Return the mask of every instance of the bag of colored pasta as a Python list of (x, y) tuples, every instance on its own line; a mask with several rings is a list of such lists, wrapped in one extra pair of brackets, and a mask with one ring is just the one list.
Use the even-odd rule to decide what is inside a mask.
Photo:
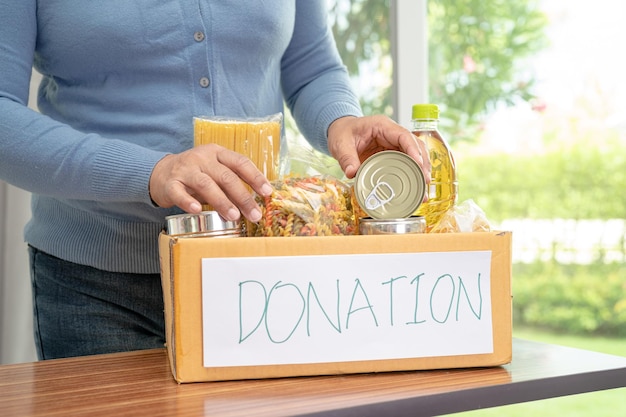
[(313, 176), (311, 177), (288, 177), (272, 182), (274, 190), (271, 196), (264, 198), (257, 195), (256, 198), (262, 210), (262, 219), (257, 223), (247, 222), (247, 236), (265, 237), (278, 236), (313, 236), (352, 235), (356, 233), (355, 215), (352, 206), (350, 186), (331, 176)]

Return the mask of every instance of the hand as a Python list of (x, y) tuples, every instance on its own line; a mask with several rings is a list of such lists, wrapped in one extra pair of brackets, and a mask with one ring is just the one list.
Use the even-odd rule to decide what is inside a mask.
[(261, 219), (261, 211), (252, 194), (245, 184), (246, 183), (261, 196), (269, 196), (272, 192), (272, 188), (268, 180), (247, 157), (218, 145), (210, 144), (192, 148), (179, 154), (167, 155), (155, 165), (149, 183), (149, 189), (152, 200), (160, 207), (168, 207), (177, 206), (188, 213), (199, 213), (202, 209), (201, 204), (209, 204), (226, 220), (238, 220), (242, 214), (253, 223)]
[(332, 123), (328, 130), (328, 145), (330, 153), (339, 163), (345, 174), (349, 178), (353, 178), (362, 162), (375, 153), (385, 150), (399, 150), (411, 156), (421, 167), (427, 183), (430, 183), (430, 173), (431, 167), (426, 144), (415, 137), (412, 133), (389, 118), (382, 115), (358, 117), (349, 116), (340, 118)]

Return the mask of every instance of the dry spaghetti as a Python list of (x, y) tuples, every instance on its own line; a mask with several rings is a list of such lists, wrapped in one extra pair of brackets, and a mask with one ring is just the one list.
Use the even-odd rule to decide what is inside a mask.
[(262, 118), (238, 120), (233, 118), (211, 117), (194, 117), (194, 145), (217, 144), (249, 157), (261, 172), (270, 180), (277, 180), (277, 175), (281, 136), (282, 122), (282, 114), (277, 114)]

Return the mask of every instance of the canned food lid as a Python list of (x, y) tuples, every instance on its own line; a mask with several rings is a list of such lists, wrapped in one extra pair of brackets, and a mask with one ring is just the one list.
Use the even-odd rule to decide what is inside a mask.
[(418, 209), (422, 202), (425, 194), (425, 180), (423, 172), (417, 163), (407, 154), (397, 151), (383, 151), (370, 156), (359, 168), (355, 177), (354, 189), (357, 202), (366, 214), (376, 219), (382, 219), (405, 218), (411, 215)]
[(215, 211), (205, 211), (198, 214), (191, 214), (187, 213), (169, 216), (166, 217), (167, 231), (168, 235), (183, 235), (196, 234), (210, 232), (215, 232), (215, 234), (228, 233), (241, 230), (241, 225), (240, 221), (231, 221), (225, 220)]

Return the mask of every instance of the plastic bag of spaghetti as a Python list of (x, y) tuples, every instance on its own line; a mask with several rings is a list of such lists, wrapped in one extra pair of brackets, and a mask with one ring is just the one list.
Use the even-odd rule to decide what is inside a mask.
[(284, 139), (282, 134), (283, 120), (283, 113), (276, 113), (265, 117), (247, 118), (242, 118), (219, 116), (199, 116), (193, 118), (194, 136), (194, 146), (213, 144), (219, 145), (248, 157), (269, 180), (274, 180), (278, 178), (279, 162), (281, 155)]
[(443, 233), (466, 232), (486, 232), (491, 231), (491, 226), (484, 212), (473, 200), (470, 199), (452, 207), (444, 214), (439, 223), (437, 223), (429, 233)]
[(264, 198), (257, 195), (256, 198), (262, 210), (262, 219), (257, 223), (247, 222), (247, 235), (260, 237), (283, 236), (315, 236), (348, 235), (355, 234), (356, 229), (354, 212), (352, 208), (351, 191), (349, 186), (343, 182), (331, 176), (319, 176), (306, 177), (286, 177), (280, 180), (272, 182), (274, 190), (271, 196)]

